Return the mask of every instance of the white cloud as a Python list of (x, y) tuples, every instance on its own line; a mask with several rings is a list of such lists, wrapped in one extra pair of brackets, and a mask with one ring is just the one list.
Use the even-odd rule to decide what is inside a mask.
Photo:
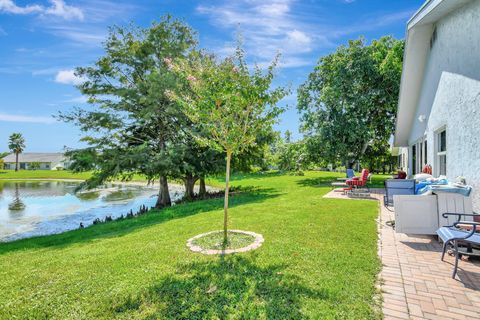
[(268, 16), (280, 16), (284, 15), (290, 11), (290, 7), (288, 3), (270, 3), (272, 4), (267, 4), (261, 5), (257, 7), (256, 8), (257, 11)]
[[(312, 65), (312, 52), (323, 52), (338, 47), (340, 39), (347, 36), (356, 37), (364, 33), (389, 25), (407, 20), (413, 14), (412, 10), (388, 13), (378, 11), (367, 15), (360, 15), (347, 24), (335, 25), (328, 18), (329, 12), (317, 12), (313, 14), (311, 10), (312, 6), (305, 1), (291, 0), (242, 0), (230, 1), (212, 6), (210, 1), (205, 1), (196, 8), (198, 13), (207, 17), (212, 25), (226, 30), (234, 34), (236, 30), (240, 31), (244, 39), (243, 44), (250, 57), (260, 65), (267, 65), (278, 52), (282, 53), (280, 65), (285, 68)], [(211, 39), (207, 46), (222, 55), (231, 51), (232, 44), (231, 39), (222, 44), (218, 39)], [(356, 0), (336, 0), (345, 3), (352, 3)]]
[(29, 123), (50, 124), (54, 123), (57, 121), (55, 119), (51, 117), (39, 116), (32, 116), (16, 115), (0, 113), (0, 121), (8, 122)]
[[(328, 39), (315, 31), (315, 24), (306, 22), (300, 14), (295, 14), (291, 11), (295, 0), (239, 0), (216, 6), (205, 6), (201, 5), (197, 7), (197, 12), (210, 18), (211, 23), (222, 28), (233, 30), (239, 30), (242, 36), (246, 50), (253, 59), (260, 65), (267, 65), (277, 53), (281, 53), (281, 67), (292, 67), (303, 66), (311, 63), (310, 58), (304, 55), (312, 51), (313, 47), (330, 46)], [(214, 51), (222, 53), (231, 51), (232, 42), (224, 44)], [(213, 46), (219, 46), (217, 41)]]
[(46, 8), (45, 13), (47, 15), (59, 16), (67, 20), (77, 19), (79, 20), (83, 20), (84, 16), (83, 12), (79, 8), (72, 6), (67, 5), (63, 0), (50, 0), (51, 4), (52, 4), (51, 7)]
[(63, 84), (67, 84), (78, 85), (84, 82), (86, 80), (83, 78), (79, 77), (75, 75), (74, 70), (59, 70), (55, 77), (55, 82)]
[(35, 4), (23, 6), (19, 6), (12, 0), (0, 0), (0, 12), (12, 14), (39, 14), (43, 16), (55, 16), (60, 17), (66, 20), (71, 20), (75, 19), (82, 20), (84, 19), (84, 15), (82, 10), (76, 7), (68, 5), (62, 0), (49, 0), (50, 6), (46, 7)]
[(312, 39), (307, 35), (303, 32), (295, 29), (295, 30), (287, 32), (288, 45), (299, 50), (304, 51), (302, 52), (307, 52), (311, 50), (310, 45), (311, 45)]
[(0, 0), (0, 12), (4, 12), (14, 14), (24, 14), (39, 13), (43, 11), (44, 9), (42, 6), (38, 5), (27, 5), (23, 7), (18, 6), (12, 1), (14, 0)]

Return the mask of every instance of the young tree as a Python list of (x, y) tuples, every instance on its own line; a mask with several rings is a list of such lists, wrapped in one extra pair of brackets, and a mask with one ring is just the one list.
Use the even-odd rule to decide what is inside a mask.
[(19, 154), (22, 153), (25, 148), (25, 140), (22, 134), (20, 133), (12, 133), (9, 138), (9, 144), (8, 146), (11, 151), (11, 152), (15, 154), (16, 160), (15, 171), (18, 171)]
[(348, 166), (352, 166), (356, 160), (360, 160), (370, 144), (382, 144), (388, 140), (392, 134), (394, 129), (402, 68), (404, 42), (390, 37), (384, 37), (367, 45), (364, 39), (350, 41), (348, 46), (340, 46), (335, 53), (322, 57), (308, 79), (298, 90), (298, 108), (302, 115), (302, 130), (308, 140), (309, 152), (314, 154), (319, 158), (327, 160), (331, 163), (343, 162)]
[(191, 58), (187, 60), (180, 60), (172, 66), (182, 75), (189, 90), (185, 90), (171, 94), (174, 101), (180, 101), (183, 105), (188, 116), (205, 134), (197, 136), (197, 140), (203, 144), (224, 152), (226, 159), (225, 191), (224, 206), (224, 243), (228, 241), (227, 233), (228, 223), (228, 205), (230, 170), (232, 156), (237, 155), (255, 144), (258, 133), (273, 125), (282, 109), (276, 105), (288, 92), (283, 88), (271, 89), (277, 58), (264, 73), (257, 65), (252, 72), (248, 69), (242, 49), (238, 48), (233, 56), (219, 61), (212, 56), (201, 53), (192, 54)]
[[(96, 61), (92, 67), (77, 68), (76, 74), (87, 81), (78, 86), (82, 94), (88, 97), (91, 107), (75, 110), (68, 114), (60, 114), (61, 119), (75, 123), (83, 131), (88, 134), (83, 138), (95, 152), (95, 167), (97, 172), (87, 183), (93, 186), (118, 175), (126, 179), (137, 173), (145, 174), (149, 180), (159, 179), (160, 185), (157, 208), (169, 206), (171, 202), (168, 187), (168, 177), (175, 169), (170, 158), (171, 153), (169, 147), (177, 142), (177, 137), (184, 127), (185, 117), (177, 103), (165, 95), (166, 90), (173, 90), (177, 85), (177, 77), (169, 68), (168, 59), (184, 58), (197, 43), (193, 31), (182, 22), (167, 16), (147, 29), (113, 27), (105, 44), (105, 55)], [(88, 150), (83, 150), (83, 155), (88, 155)]]

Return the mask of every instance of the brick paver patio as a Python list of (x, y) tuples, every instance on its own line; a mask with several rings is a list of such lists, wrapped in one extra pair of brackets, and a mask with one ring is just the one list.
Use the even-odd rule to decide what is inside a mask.
[[(395, 233), (392, 227), (387, 225), (388, 221), (394, 220), (394, 213), (380, 205), (381, 211), (379, 222), (379, 253), (383, 266), (380, 275), (381, 289), (383, 297), (383, 312), (386, 319), (480, 319), (480, 262), (460, 261), (456, 280), (451, 278), (454, 259), (447, 255), (444, 261), (440, 261), (441, 251), (441, 245), (434, 236), (415, 236)], [(343, 194), (336, 192), (331, 192), (327, 197), (341, 198)], [(382, 194), (371, 194), (375, 198), (381, 201)]]

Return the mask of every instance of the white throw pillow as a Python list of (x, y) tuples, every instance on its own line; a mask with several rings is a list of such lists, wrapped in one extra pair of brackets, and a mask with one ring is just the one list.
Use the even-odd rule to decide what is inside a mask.
[(418, 181), (424, 181), (428, 179), (433, 178), (433, 176), (429, 174), (423, 173), (419, 174), (416, 174), (414, 177), (415, 180)]

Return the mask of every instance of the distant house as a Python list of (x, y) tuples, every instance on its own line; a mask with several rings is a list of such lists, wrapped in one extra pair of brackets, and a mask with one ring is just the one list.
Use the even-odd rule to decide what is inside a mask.
[[(67, 168), (67, 161), (63, 153), (20, 153), (19, 156), (19, 169), (25, 170), (29, 170), (34, 169), (37, 165), (37, 169), (44, 170), (59, 170)], [(4, 159), (3, 157), (4, 165), (4, 169), (9, 170), (14, 170), (16, 163), (16, 158), (14, 153), (7, 155)]]
[(410, 176), (419, 173), (426, 164), (431, 164), (435, 176), (444, 175), (452, 181), (458, 176), (464, 176), (469, 184), (474, 187), (473, 201), (475, 210), (480, 210), (480, 1), (472, 0), (430, 0), (425, 3), (407, 23), (406, 45), (394, 144), (401, 149), (400, 163)]

